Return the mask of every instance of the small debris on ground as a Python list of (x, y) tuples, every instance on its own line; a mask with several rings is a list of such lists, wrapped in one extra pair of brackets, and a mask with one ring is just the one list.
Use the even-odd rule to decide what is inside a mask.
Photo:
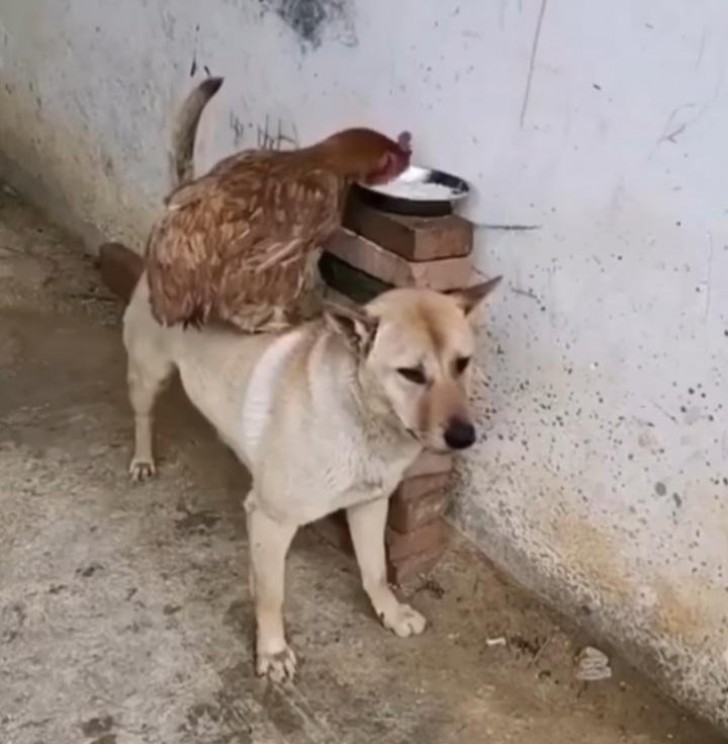
[(486, 644), (488, 647), (507, 646), (507, 641), (505, 637), (501, 636), (502, 637), (488, 638), (486, 640)]
[(610, 666), (608, 657), (600, 650), (590, 646), (586, 646), (578, 655), (576, 659), (576, 678), (582, 681), (600, 681), (612, 678), (612, 671)]
[(427, 592), (437, 599), (442, 599), (445, 593), (445, 591), (441, 584), (434, 579), (429, 577), (425, 578), (423, 577), (422, 581), (418, 587), (413, 591), (413, 596), (422, 592)]

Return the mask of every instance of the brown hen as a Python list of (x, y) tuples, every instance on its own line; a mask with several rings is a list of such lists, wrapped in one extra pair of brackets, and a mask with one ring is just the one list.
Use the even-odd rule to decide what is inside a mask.
[(229, 323), (246, 332), (280, 330), (296, 318), (296, 304), (314, 276), (321, 245), (340, 227), (347, 190), (353, 182), (385, 183), (398, 175), (410, 165), (410, 135), (404, 131), (396, 142), (375, 131), (361, 128), (341, 131), (312, 146), (291, 151), (247, 150), (219, 161), (206, 175), (191, 181), (195, 133), (204, 107), (222, 85), (222, 79), (212, 77), (198, 86), (190, 95), (181, 110), (173, 143), (173, 178), (179, 184), (166, 199), (166, 210), (153, 227), (147, 246), (146, 263), (153, 315), (162, 325), (201, 324), (214, 320)]

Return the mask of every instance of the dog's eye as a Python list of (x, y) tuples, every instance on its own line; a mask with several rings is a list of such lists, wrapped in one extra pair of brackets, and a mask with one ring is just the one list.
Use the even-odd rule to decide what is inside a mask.
[(470, 361), (470, 357), (459, 357), (455, 362), (455, 369), (458, 374), (462, 374), (466, 370), (469, 365)]
[(421, 385), (426, 383), (426, 378), (422, 369), (417, 367), (418, 368), (398, 368), (398, 373), (410, 382)]

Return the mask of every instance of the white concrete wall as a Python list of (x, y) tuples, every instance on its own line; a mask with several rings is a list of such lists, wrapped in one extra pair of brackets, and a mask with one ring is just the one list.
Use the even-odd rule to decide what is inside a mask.
[(367, 124), (389, 131), (412, 129), (418, 160), (461, 173), (477, 187), (468, 214), (481, 224), (537, 226), (531, 231), (479, 230), (477, 260), (487, 275), (502, 272), (507, 280), (489, 315), (490, 335), (483, 338), (480, 411), (489, 435), (463, 465), (457, 520), (491, 556), (520, 579), (616, 643), (678, 696), (728, 727), (728, 431), (726, 424), (728, 349), (728, 98), (725, 91), (728, 56), (728, 5), (718, 0), (617, 0), (579, 3), (565, 0), (448, 1), (444, 0), (207, 0), (95, 0), (5, 0), (0, 11), (0, 137), (4, 166), (21, 185), (34, 185), (69, 223), (98, 225), (106, 234), (141, 240), (165, 188), (167, 127), (179, 102), (205, 67), (227, 80), (202, 123), (200, 163), (206, 165), (237, 147), (255, 145), (264, 126), (307, 143), (344, 125)]

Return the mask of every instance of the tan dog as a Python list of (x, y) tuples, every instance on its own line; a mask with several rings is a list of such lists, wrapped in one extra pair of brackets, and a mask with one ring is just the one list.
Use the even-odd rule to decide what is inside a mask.
[(250, 550), (250, 578), (257, 623), (257, 672), (278, 679), (293, 676), (296, 659), (285, 638), (282, 612), (285, 557), (297, 528), (345, 508), (365, 591), (383, 625), (403, 637), (422, 632), (426, 621), (416, 610), (398, 601), (386, 581), (384, 534), (390, 496), (410, 464), (425, 448), (442, 451), (468, 448), (476, 439), (467, 399), (474, 335), (470, 319), (476, 306), (491, 292), (501, 278), (449, 295), (424, 290), (404, 289), (385, 292), (362, 309), (331, 309), (320, 319), (279, 335), (247, 336), (221, 328), (186, 329), (161, 327), (152, 317), (146, 276), (140, 278), (124, 317), (124, 340), (128, 355), (128, 380), (135, 421), (135, 450), (130, 470), (135, 480), (154, 474), (151, 415), (154, 401), (164, 381), (176, 367), (189, 398), (250, 470), (253, 484), (245, 502)]

